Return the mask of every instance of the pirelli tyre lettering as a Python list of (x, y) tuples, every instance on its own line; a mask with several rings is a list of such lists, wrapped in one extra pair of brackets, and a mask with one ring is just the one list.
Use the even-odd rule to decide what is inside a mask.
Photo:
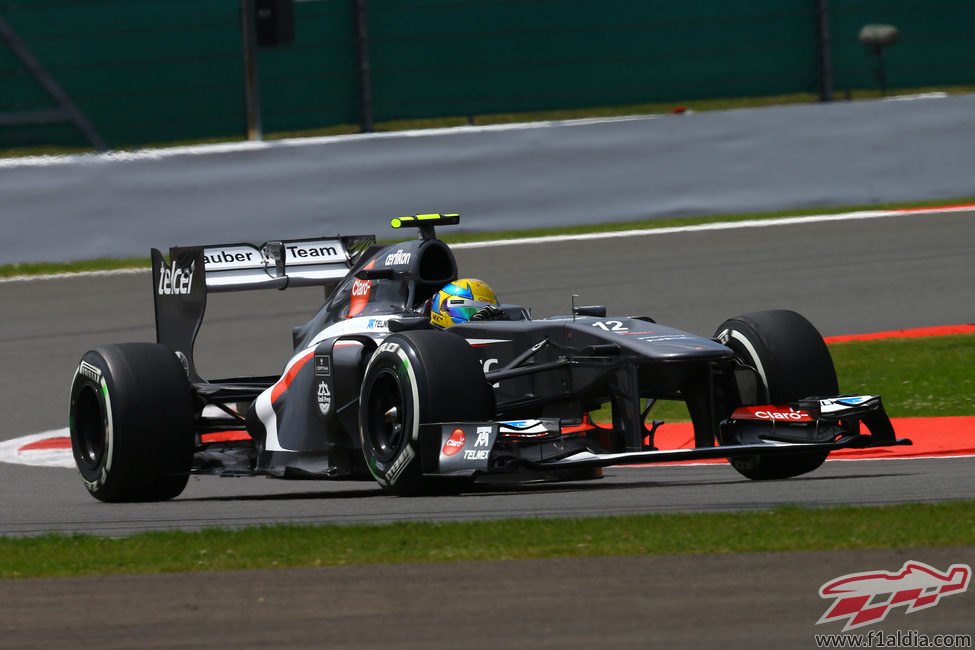
[[(420, 398), (416, 375), (406, 351), (398, 342), (388, 340), (380, 345), (367, 366), (360, 397), (360, 410), (365, 412), (360, 415), (360, 434), (362, 447), (369, 470), (380, 485), (395, 492), (397, 483), (409, 468), (407, 483), (419, 483), (420, 473), (414, 448), (419, 439), (419, 424)], [(411, 462), (417, 467), (410, 468)]]
[(433, 440), (424, 440), (420, 434), (421, 425), (464, 420), (488, 420), (491, 413), (493, 398), (476, 355), (468, 343), (460, 337), (444, 331), (424, 330), (392, 334), (377, 349), (369, 361), (363, 379), (359, 405), (360, 442), (367, 467), (382, 488), (391, 494), (406, 495), (421, 491), (425, 482), (424, 472), (436, 472), (436, 460), (444, 444), (437, 435)]

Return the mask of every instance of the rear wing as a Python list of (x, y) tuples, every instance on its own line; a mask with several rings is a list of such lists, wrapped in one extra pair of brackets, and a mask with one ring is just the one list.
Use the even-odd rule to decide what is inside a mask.
[(333, 284), (345, 277), (354, 265), (359, 255), (376, 241), (374, 236), (358, 236), (315, 239), (288, 240), (267, 242), (258, 246), (247, 243), (236, 243), (184, 248), (175, 247), (170, 249), (171, 260), (182, 255), (183, 251), (195, 251), (201, 247), (207, 293), (261, 289), (282, 289), (292, 286), (316, 286)]
[(375, 243), (375, 236), (360, 236), (274, 241), (262, 244), (238, 243), (171, 248), (168, 262), (158, 249), (151, 249), (153, 292), (157, 341), (172, 348), (181, 359), (192, 381), (202, 381), (195, 368), (193, 357), (193, 346), (204, 316), (207, 293), (295, 287), (322, 286), (327, 290), (346, 277), (364, 252)]

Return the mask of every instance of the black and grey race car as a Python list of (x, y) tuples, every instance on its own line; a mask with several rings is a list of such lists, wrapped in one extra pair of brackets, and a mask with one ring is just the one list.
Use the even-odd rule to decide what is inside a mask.
[[(763, 311), (728, 319), (708, 338), (661, 325), (646, 317), (607, 316), (604, 306), (573, 307), (571, 314), (532, 319), (522, 306), (502, 305), (491, 319), (474, 320), (443, 329), (430, 325), (429, 300), (444, 285), (458, 278), (457, 264), (449, 246), (436, 237), (435, 227), (459, 223), (458, 215), (419, 215), (392, 220), (395, 228), (418, 228), (418, 239), (378, 246), (373, 236), (362, 236), (172, 248), (168, 259), (152, 249), (152, 279), (158, 342), (108, 345), (86, 352), (75, 372), (70, 394), (70, 431), (74, 456), (88, 491), (102, 501), (159, 501), (180, 495), (190, 474), (265, 475), (271, 477), (374, 480), (388, 493), (402, 495), (460, 489), (478, 483), (596, 478), (609, 466), (725, 457), (738, 472), (751, 479), (782, 479), (815, 470), (834, 449), (911, 444), (896, 437), (878, 396), (840, 395), (833, 364), (823, 338), (805, 318), (791, 311)], [(194, 345), (210, 292), (325, 285), (328, 297), (313, 319), (292, 331), (294, 351), (278, 375), (216, 379), (201, 378), (194, 362)], [(647, 420), (658, 400), (682, 400), (693, 423), (694, 448), (659, 449), (654, 442), (659, 421)]]

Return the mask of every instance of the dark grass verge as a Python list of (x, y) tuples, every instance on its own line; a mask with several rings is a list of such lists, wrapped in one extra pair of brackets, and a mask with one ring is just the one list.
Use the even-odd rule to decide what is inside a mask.
[(424, 522), (322, 526), (265, 526), (233, 530), (209, 529), (198, 532), (148, 532), (121, 538), (53, 534), (34, 538), (0, 538), (0, 578), (10, 578), (351, 565), (356, 564), (528, 559), (535, 558), (855, 549), (970, 545), (975, 541), (975, 500), (873, 507), (808, 508), (791, 506), (759, 511), (683, 514), (657, 514), (566, 519), (524, 519), (439, 523)]
[[(638, 221), (603, 223), (590, 225), (494, 232), (451, 233), (450, 228), (441, 228), (437, 237), (448, 243), (460, 243), (479, 242), (519, 238), (609, 232), (636, 229), (651, 229), (753, 220), (841, 213), (866, 210), (882, 210), (975, 204), (975, 197), (955, 197), (928, 201), (837, 207), (823, 207), (793, 210), (771, 213), (750, 213), (730, 215), (718, 215), (677, 218), (650, 218)], [(0, 278), (106, 270), (150, 268), (149, 257), (129, 257), (131, 258), (59, 262), (37, 262), (0, 265)], [(386, 233), (376, 233), (379, 243), (392, 243), (405, 240), (407, 236), (386, 238)]]
[(32, 276), (67, 273), (77, 273), (97, 271), (107, 271), (123, 269), (149, 269), (151, 265), (149, 257), (128, 257), (130, 258), (106, 259), (99, 259), (82, 261), (60, 262), (37, 262), (0, 265), (0, 278), (5, 278), (23, 276)]

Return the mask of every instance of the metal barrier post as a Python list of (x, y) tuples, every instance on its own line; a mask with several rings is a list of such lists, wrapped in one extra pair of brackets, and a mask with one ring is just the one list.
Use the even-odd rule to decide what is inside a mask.
[(370, 132), (374, 131), (373, 104), (371, 89), (371, 72), (367, 29), (366, 16), (366, 0), (353, 0), (353, 5), (355, 22), (358, 72), (358, 82), (360, 110), (360, 128), (362, 132)]
[(833, 75), (831, 59), (831, 48), (829, 22), (828, 0), (814, 0), (816, 4), (818, 57), (819, 67), (819, 102), (829, 102), (833, 100)]
[(256, 48), (256, 32), (254, 0), (240, 0), (240, 18), (242, 34), (242, 43), (244, 71), (246, 124), (248, 140), (261, 140), (263, 136), (262, 131)]

